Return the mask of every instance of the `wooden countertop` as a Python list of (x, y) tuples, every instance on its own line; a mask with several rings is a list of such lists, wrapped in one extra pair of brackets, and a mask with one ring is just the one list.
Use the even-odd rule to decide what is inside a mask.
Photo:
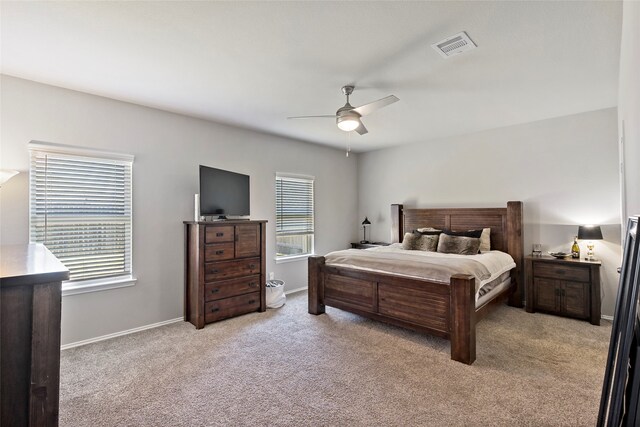
[(24, 244), (22, 245), (10, 245), (0, 246), (0, 287), (10, 286), (29, 285), (67, 280), (69, 277), (69, 271), (43, 244)]

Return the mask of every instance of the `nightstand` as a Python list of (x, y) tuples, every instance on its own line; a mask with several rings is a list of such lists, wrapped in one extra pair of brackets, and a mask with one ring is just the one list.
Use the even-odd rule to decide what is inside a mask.
[(377, 247), (384, 246), (389, 246), (390, 244), (391, 243), (379, 242), (365, 243), (361, 243), (357, 242), (359, 243), (351, 243), (351, 247), (354, 249), (364, 249)]
[(600, 281), (600, 261), (590, 261), (569, 258), (559, 259), (549, 256), (525, 256), (526, 311), (532, 313), (538, 311), (556, 315), (586, 320), (595, 325), (600, 325), (601, 308)]

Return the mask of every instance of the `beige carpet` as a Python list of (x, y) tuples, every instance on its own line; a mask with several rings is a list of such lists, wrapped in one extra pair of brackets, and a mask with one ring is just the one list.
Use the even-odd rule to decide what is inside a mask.
[(477, 360), (471, 367), (449, 360), (449, 342), (371, 321), (330, 307), (325, 315), (317, 316), (306, 314), (307, 293), (292, 294), (283, 308), (222, 321), (198, 331), (190, 324), (183, 322), (62, 352), (60, 418), (61, 426), (289, 426), (308, 425), (373, 426), (502, 426), (590, 426), (595, 425), (611, 325), (596, 327), (585, 322), (531, 313), (505, 306), (491, 314), (478, 327)]

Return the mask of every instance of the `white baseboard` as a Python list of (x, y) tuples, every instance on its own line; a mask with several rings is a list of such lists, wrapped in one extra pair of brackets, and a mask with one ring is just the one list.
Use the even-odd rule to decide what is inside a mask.
[(64, 350), (97, 342), (106, 340), (117, 337), (134, 333), (158, 327), (166, 325), (183, 321), (185, 317), (181, 317), (135, 328), (101, 336), (85, 340), (75, 342), (67, 344), (61, 346), (61, 350)]
[(287, 295), (303, 291), (305, 291), (309, 288), (305, 286), (305, 287), (298, 288), (285, 292), (285, 295)]
[[(168, 320), (127, 330), (105, 335), (89, 339), (66, 344), (61, 346), (61, 350), (64, 350), (97, 342), (106, 340), (121, 336), (146, 330), (166, 325), (183, 321), (184, 317), (177, 318)], [(301, 287), (285, 292), (285, 295), (287, 295), (307, 290), (307, 287)]]

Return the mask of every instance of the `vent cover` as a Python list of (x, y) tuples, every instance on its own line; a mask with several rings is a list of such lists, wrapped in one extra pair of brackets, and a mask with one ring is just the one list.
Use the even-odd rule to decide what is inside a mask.
[(447, 38), (441, 41), (431, 45), (442, 57), (446, 58), (454, 56), (477, 47), (465, 32), (462, 32)]

